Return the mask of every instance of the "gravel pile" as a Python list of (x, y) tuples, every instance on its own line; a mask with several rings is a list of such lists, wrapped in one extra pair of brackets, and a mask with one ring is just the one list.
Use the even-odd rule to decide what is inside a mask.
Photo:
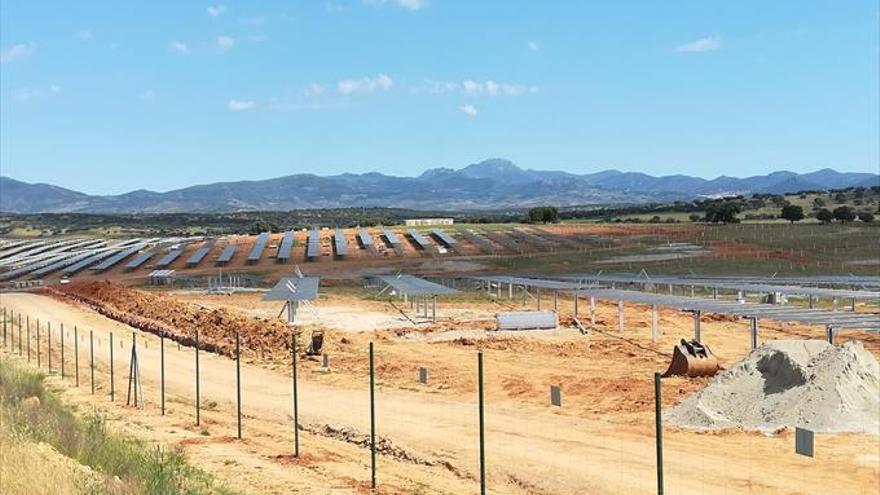
[(664, 418), (671, 424), (687, 428), (706, 429), (740, 428), (769, 432), (784, 427), (803, 427), (818, 432), (866, 432), (880, 435), (880, 364), (859, 342), (851, 341), (839, 346), (833, 346), (824, 341), (806, 340), (771, 341), (755, 350), (730, 369), (719, 374), (710, 384), (669, 411)]

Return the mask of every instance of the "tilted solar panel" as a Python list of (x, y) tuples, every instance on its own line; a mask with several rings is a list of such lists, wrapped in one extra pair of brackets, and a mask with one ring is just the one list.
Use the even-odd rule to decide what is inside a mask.
[(100, 272), (105, 271), (129, 256), (136, 253), (145, 246), (144, 244), (140, 243), (129, 247), (121, 252), (115, 254), (104, 260), (92, 268), (92, 270)]
[(271, 301), (275, 300), (284, 301), (290, 301), (313, 300), (318, 297), (319, 277), (290, 277), (288, 278), (282, 278), (263, 298), (264, 301)]
[(321, 256), (320, 233), (316, 229), (312, 229), (309, 233), (308, 240), (306, 257), (310, 258), (316, 258)]
[(292, 249), (294, 245), (294, 231), (287, 231), (284, 235), (281, 243), (278, 248), (276, 256), (276, 261), (280, 262), (284, 262), (290, 258)]
[(140, 254), (128, 262), (124, 267), (129, 270), (138, 268), (155, 255), (155, 251), (148, 251)]
[(189, 258), (186, 263), (188, 266), (193, 267), (197, 265), (204, 259), (213, 247), (214, 243), (213, 241), (207, 241), (204, 245), (197, 249)]
[(431, 249), (432, 245), (421, 233), (414, 229), (408, 229), (407, 232), (408, 234), (419, 247), (424, 250)]
[(184, 252), (184, 248), (179, 248), (171, 251), (166, 254), (156, 265), (156, 267), (161, 268), (167, 267), (171, 264)]
[(267, 241), (268, 241), (271, 232), (264, 232), (259, 234), (249, 254), (248, 253), (247, 261), (250, 263), (254, 263), (258, 261), (261, 257)]
[(334, 244), (336, 256), (342, 257), (348, 255), (348, 248), (347, 243), (344, 232), (345, 231), (337, 229), (334, 234)]
[(236, 245), (230, 244), (223, 249), (217, 260), (217, 263), (225, 263), (229, 262), (232, 258), (236, 251)]

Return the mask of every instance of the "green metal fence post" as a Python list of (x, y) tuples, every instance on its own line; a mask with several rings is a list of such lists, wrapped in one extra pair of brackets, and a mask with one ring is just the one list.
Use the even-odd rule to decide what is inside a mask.
[(160, 334), (160, 399), (161, 415), (165, 416), (165, 365), (164, 348), (165, 332), (163, 329)]
[(200, 426), (200, 394), (199, 371), (199, 333), (197, 329), (195, 332), (195, 396), (196, 418), (195, 424)]
[(299, 423), (298, 418), (298, 400), (297, 367), (297, 355), (296, 346), (297, 342), (295, 329), (292, 333), (292, 383), (294, 430), (294, 456), (299, 457), (299, 431), (298, 427)]
[(486, 491), (486, 473), (485, 450), (485, 428), (484, 405), (483, 365), (483, 352), (478, 352), (478, 383), (479, 423), (479, 433), (480, 477), (480, 491), (481, 495), (485, 495)]
[(370, 393), (370, 402), (371, 448), (371, 485), (374, 490), (377, 486), (376, 473), (376, 453), (375, 430), (376, 425), (375, 410), (375, 405), (374, 350), (373, 342), (369, 342), (369, 349)]
[(664, 495), (663, 464), (662, 429), (662, 414), (661, 391), (661, 374), (656, 372), (654, 374), (655, 402), (655, 424), (657, 475), (657, 491), (658, 495)]
[(240, 363), (241, 358), (240, 351), (240, 334), (237, 330), (236, 335), (236, 382), (237, 414), (237, 438), (242, 439), (242, 426), (241, 403), (241, 386)]
[(114, 354), (113, 335), (112, 331), (109, 335), (110, 362), (110, 388), (111, 402), (115, 401), (115, 390), (114, 367), (114, 360), (113, 358)]

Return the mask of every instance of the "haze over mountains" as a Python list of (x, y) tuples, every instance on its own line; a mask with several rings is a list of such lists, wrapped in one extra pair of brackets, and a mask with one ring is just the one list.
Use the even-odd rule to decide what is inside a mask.
[(880, 175), (867, 173), (842, 173), (829, 169), (803, 174), (785, 171), (744, 178), (722, 176), (711, 180), (683, 175), (656, 177), (641, 173), (610, 170), (581, 175), (558, 171), (524, 170), (505, 159), (489, 159), (457, 170), (445, 168), (430, 169), (417, 177), (394, 177), (378, 173), (344, 174), (324, 177), (311, 174), (298, 174), (265, 180), (230, 182), (199, 185), (161, 193), (141, 189), (118, 195), (90, 195), (48, 184), (31, 184), (0, 176), (0, 211), (12, 213), (78, 212), (83, 213), (134, 213), (221, 212), (247, 210), (290, 210), (294, 209), (378, 206), (437, 210), (498, 209), (521, 208), (542, 204), (562, 206), (585, 205), (601, 205), (689, 200), (701, 197), (737, 194), (796, 192), (802, 190), (880, 186)]

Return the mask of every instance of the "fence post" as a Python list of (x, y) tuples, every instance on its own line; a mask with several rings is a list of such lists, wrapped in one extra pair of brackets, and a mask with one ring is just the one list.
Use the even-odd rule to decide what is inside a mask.
[(371, 447), (371, 485), (374, 490), (377, 486), (376, 479), (376, 454), (375, 431), (375, 402), (374, 355), (374, 347), (373, 342), (369, 342), (369, 370), (370, 374), (369, 378), (370, 390), (370, 409)]
[(30, 335), (29, 318), (29, 314), (26, 317), (26, 328), (25, 333), (27, 341), (26, 347), (27, 349), (27, 362), (31, 362), (31, 342)]
[(5, 307), (3, 309), (3, 346), (5, 350), (7, 347), (7, 311)]
[(655, 426), (656, 450), (657, 472), (657, 491), (658, 495), (664, 495), (663, 464), (662, 429), (662, 415), (661, 392), (661, 374), (655, 371), (654, 376), (655, 402)]
[(114, 366), (113, 351), (114, 347), (113, 342), (113, 334), (112, 331), (109, 335), (110, 362), (110, 390), (111, 402), (115, 401), (115, 391), (114, 370)]
[(36, 341), (37, 363), (39, 369), (41, 366), (41, 357), (40, 334), (40, 324), (39, 319), (37, 319), (36, 326)]
[(160, 333), (160, 401), (161, 415), (164, 416), (165, 414), (165, 367), (164, 346), (165, 332), (163, 328)]
[(74, 336), (75, 370), (75, 386), (79, 388), (79, 379), (78, 356), (78, 329), (75, 324), (74, 331)]
[(483, 364), (483, 354), (481, 350), (478, 354), (478, 393), (479, 415), (479, 444), (480, 466), (480, 491), (481, 495), (485, 495), (486, 491), (486, 473), (485, 450), (485, 429), (484, 406)]
[(19, 313), (18, 318), (18, 334), (19, 340), (18, 344), (19, 356), (22, 356), (22, 341), (21, 343), (22, 337), (21, 317), (21, 313)]
[(93, 334), (93, 330), (89, 330), (89, 341), (90, 363), (90, 372), (91, 392), (94, 396), (95, 391), (94, 374), (94, 355)]
[(51, 326), (51, 322), (47, 322), (47, 335), (48, 343), (47, 341), (48, 357), (48, 368), (50, 375), (52, 371), (51, 363), (52, 365), (51, 354), (52, 333)]
[(196, 415), (196, 419), (195, 423), (197, 426), (200, 425), (200, 400), (199, 377), (199, 333), (197, 329), (195, 332), (195, 397)]
[(65, 346), (64, 331), (64, 327), (63, 323), (60, 323), (60, 332), (61, 354), (61, 376), (63, 380), (65, 377)]
[(299, 456), (298, 405), (297, 370), (297, 353), (296, 346), (297, 342), (295, 329), (292, 333), (292, 391), (294, 427), (294, 456), (297, 457)]
[(237, 414), (237, 438), (242, 439), (241, 393), (240, 357), (240, 334), (237, 330), (236, 335), (236, 380)]

